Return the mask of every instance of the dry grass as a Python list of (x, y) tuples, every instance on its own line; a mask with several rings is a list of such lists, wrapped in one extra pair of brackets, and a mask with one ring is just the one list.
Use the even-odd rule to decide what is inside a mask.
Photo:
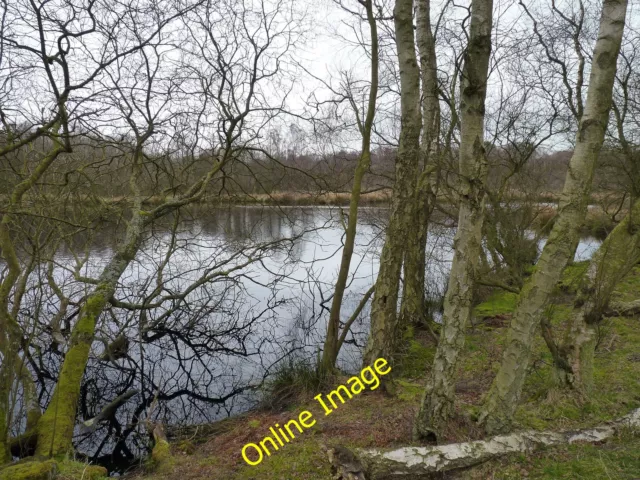
[[(180, 449), (174, 448), (176, 459), (173, 471), (165, 473), (145, 474), (139, 472), (133, 476), (147, 479), (216, 480), (262, 478), (320, 479), (329, 477), (329, 470), (321, 444), (340, 444), (352, 447), (393, 447), (407, 444), (410, 440), (412, 424), (416, 409), (416, 397), (401, 399), (386, 396), (377, 392), (363, 393), (341, 405), (329, 415), (325, 416), (319, 404), (315, 402), (301, 405), (292, 410), (278, 413), (266, 412), (256, 412), (227, 421), (225, 431), (207, 439), (197, 447), (192, 455), (182, 453)], [(269, 434), (269, 428), (277, 423), (281, 425), (294, 418), (303, 410), (310, 410), (317, 423), (279, 451), (263, 461), (258, 467), (247, 467), (241, 456), (242, 447), (249, 442), (256, 443)], [(294, 464), (294, 458), (300, 464)], [(286, 470), (287, 476), (281, 476)], [(171, 442), (179, 445), (180, 441)]]
[[(276, 204), (281, 205), (348, 205), (352, 195), (348, 192), (326, 192), (322, 193), (304, 192), (274, 192), (269, 194), (260, 194), (241, 196), (219, 197), (219, 201), (227, 201), (241, 203)], [(360, 204), (371, 204), (388, 202), (391, 198), (391, 189), (384, 189), (373, 192), (364, 193), (360, 199)]]

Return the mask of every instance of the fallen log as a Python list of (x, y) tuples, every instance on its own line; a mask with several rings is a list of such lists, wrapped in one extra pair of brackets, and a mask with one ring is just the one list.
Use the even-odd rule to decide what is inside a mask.
[[(528, 453), (549, 446), (582, 442), (599, 442), (612, 437), (624, 429), (633, 428), (640, 429), (640, 408), (619, 419), (589, 429), (557, 432), (549, 431), (527, 431), (495, 436), (485, 440), (429, 447), (406, 447), (388, 451), (373, 449), (358, 449), (351, 455), (346, 455), (343, 447), (339, 447), (343, 455), (335, 455), (336, 448), (329, 449), (328, 453), (337, 479), (350, 480), (358, 478), (369, 480), (422, 479), (432, 478), (434, 473), (470, 467), (498, 457), (513, 453)], [(349, 460), (343, 469), (339, 463), (342, 457)]]
[(640, 314), (640, 300), (628, 301), (630, 302), (614, 301), (610, 302), (609, 306), (605, 314), (607, 316), (613, 316), (632, 317), (636, 315)]

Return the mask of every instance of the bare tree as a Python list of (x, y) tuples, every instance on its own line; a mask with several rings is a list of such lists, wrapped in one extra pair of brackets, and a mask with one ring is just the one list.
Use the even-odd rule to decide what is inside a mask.
[[(117, 298), (124, 272), (134, 263), (152, 228), (165, 217), (179, 218), (178, 210), (201, 199), (216, 181), (224, 185), (225, 169), (249, 155), (263, 152), (257, 140), (268, 121), (283, 110), (282, 105), (269, 103), (266, 84), (278, 76), (297, 34), (295, 14), (282, 4), (268, 6), (265, 1), (244, 5), (240, 11), (234, 1), (215, 4), (192, 3), (184, 7), (154, 3), (143, 9), (91, 2), (81, 8), (70, 5), (57, 10), (53, 4), (28, 4), (26, 17), (12, 10), (14, 17), (35, 20), (29, 25), (41, 44), (38, 49), (14, 39), (4, 30), (3, 45), (24, 53), (25, 63), (33, 57), (40, 62), (56, 99), (53, 125), (33, 132), (9, 131), (12, 124), (9, 113), (3, 116), (8, 141), (5, 155), (19, 153), (33, 145), (34, 139), (47, 137), (44, 155), (26, 175), (19, 173), (3, 215), (2, 253), (10, 268), (2, 281), (2, 356), (12, 360), (2, 366), (2, 460), (8, 459), (9, 445), (8, 407), (14, 382), (21, 384), (25, 401), (34, 411), (29, 411), (26, 437), (33, 440), (38, 455), (52, 458), (71, 451), (84, 376), (95, 340), (105, 343), (105, 359), (126, 357), (128, 337), (117, 334), (113, 341), (104, 339), (100, 331), (101, 320), (113, 307), (134, 312), (149, 311), (173, 303), (161, 321), (140, 321), (144, 339), (164, 337), (172, 311), (176, 313), (195, 292), (220, 281), (262, 259), (269, 245), (246, 249), (217, 262), (178, 293), (163, 280), (168, 259), (176, 252), (175, 235), (167, 257), (156, 273), (157, 284), (140, 304)], [(20, 222), (28, 215), (46, 219), (51, 225), (65, 225), (52, 212), (23, 208), (21, 202), (27, 192), (47, 198), (48, 192), (74, 188), (76, 179), (92, 184), (86, 173), (113, 163), (124, 173), (128, 188), (122, 216), (97, 195), (93, 199), (103, 206), (99, 215), (124, 226), (124, 235), (100, 271), (82, 275), (89, 253), (77, 255), (73, 276), (83, 286), (80, 298), (61, 288), (53, 273), (56, 249), (83, 231), (95, 231), (97, 219), (66, 223), (76, 228), (43, 248), (39, 239), (47, 230), (23, 232), (38, 248), (24, 264), (15, 249)], [(51, 322), (55, 347), (62, 356), (58, 371), (54, 372), (55, 387), (42, 417), (34, 397), (30, 370), (24, 367), (34, 343), (27, 328), (46, 328), (17, 314), (28, 293), (39, 291), (28, 286), (30, 277), (39, 261), (49, 262), (48, 284), (58, 301), (58, 314)], [(244, 324), (229, 325), (229, 337), (245, 335), (255, 319)], [(156, 201), (149, 203), (149, 184), (167, 187)], [(51, 168), (62, 153), (71, 153), (77, 144), (76, 156), (67, 156), (57, 172)], [(213, 309), (209, 298), (194, 321)], [(184, 169), (179, 176), (174, 173), (181, 161)], [(175, 162), (175, 150), (182, 151), (180, 162)], [(90, 156), (108, 151), (110, 158)], [(188, 170), (196, 171), (195, 179), (189, 180)], [(79, 159), (78, 152), (89, 153), (88, 158)], [(148, 330), (165, 331), (152, 336)], [(60, 234), (58, 226), (49, 235)], [(66, 312), (70, 304), (76, 311)], [(229, 296), (221, 295), (220, 304)], [(70, 62), (77, 55), (77, 65)]]
[(567, 175), (558, 211), (558, 216), (532, 276), (526, 281), (519, 296), (501, 366), (486, 399), (480, 419), (490, 433), (508, 428), (524, 384), (533, 338), (553, 289), (567, 263), (572, 260), (579, 238), (579, 226), (585, 217), (596, 159), (603, 143), (608, 120), (618, 53), (620, 49), (627, 6), (627, 2), (623, 0), (604, 1), (598, 39), (595, 46), (586, 104), (579, 121), (576, 144)]
[(392, 359), (396, 352), (397, 341), (401, 333), (397, 312), (398, 294), (406, 240), (409, 235), (412, 208), (411, 204), (416, 185), (419, 162), (419, 140), (422, 124), (420, 108), (420, 74), (416, 58), (413, 22), (413, 0), (397, 0), (394, 9), (394, 20), (397, 52), (400, 71), (401, 111), (401, 128), (396, 160), (395, 179), (389, 224), (386, 229), (386, 238), (380, 257), (380, 264), (371, 311), (371, 332), (363, 360), (365, 365), (380, 357)]
[[(352, 96), (349, 100), (356, 115), (356, 119), (362, 139), (361, 151), (355, 169), (349, 207), (349, 213), (345, 230), (345, 235), (340, 266), (333, 295), (321, 365), (323, 371), (328, 372), (333, 369), (344, 337), (339, 341), (340, 314), (344, 295), (346, 289), (354, 246), (358, 221), (358, 210), (363, 178), (371, 166), (371, 136), (374, 122), (377, 96), (378, 92), (378, 66), (379, 62), (377, 25), (373, 9), (373, 0), (367, 0), (358, 2), (365, 8), (371, 41), (371, 83), (369, 88), (367, 105), (364, 118), (360, 117), (359, 109), (356, 105)], [(351, 323), (347, 322), (344, 327), (345, 333), (349, 328)], [(371, 292), (365, 296), (366, 300), (370, 297)]]
[(474, 288), (479, 259), (482, 252), (482, 232), (487, 164), (484, 142), (484, 104), (486, 95), (489, 61), (491, 50), (492, 13), (493, 5), (491, 0), (472, 1), (469, 31), (469, 42), (465, 55), (462, 75), (460, 116), (461, 124), (459, 182), (460, 207), (456, 235), (454, 239), (454, 255), (449, 282), (444, 302), (443, 325), (439, 340), (433, 367), (414, 429), (416, 436), (425, 437), (435, 434), (451, 414), (455, 392), (455, 375), (458, 357), (464, 344), (465, 329), (471, 316)]

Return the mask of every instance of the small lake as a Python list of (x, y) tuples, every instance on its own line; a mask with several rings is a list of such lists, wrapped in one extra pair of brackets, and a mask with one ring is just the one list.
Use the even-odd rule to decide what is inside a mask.
[[(293, 357), (314, 360), (322, 347), (332, 292), (340, 261), (344, 234), (340, 207), (229, 207), (216, 209), (197, 208), (183, 215), (174, 232), (170, 224), (154, 226), (136, 259), (123, 275), (116, 299), (122, 302), (153, 305), (162, 296), (167, 301), (149, 310), (114, 308), (103, 315), (83, 384), (79, 413), (85, 420), (98, 414), (102, 407), (127, 390), (135, 389), (140, 392), (119, 410), (116, 418), (92, 431), (78, 425), (76, 432), (78, 451), (116, 471), (147, 447), (147, 435), (139, 421), (153, 408), (152, 415), (171, 427), (212, 421), (245, 411), (254, 405), (258, 398), (255, 387), (269, 377), (281, 362)], [(388, 210), (381, 207), (361, 208), (356, 246), (342, 316), (345, 321), (376, 278)], [(452, 256), (453, 227), (433, 224), (428, 237), (427, 296), (440, 299), (445, 288)], [(32, 353), (38, 357), (42, 403), (46, 403), (53, 385), (51, 378), (63, 358), (45, 331), (40, 332)], [(81, 274), (94, 277), (112, 256), (118, 236), (107, 230), (88, 242)], [(339, 366), (348, 371), (357, 371), (368, 330), (368, 306), (353, 327), (339, 358)], [(53, 276), (71, 298), (78, 298), (87, 291), (87, 286), (74, 280), (71, 270), (79, 254), (61, 250)], [(57, 297), (39, 287), (30, 291), (33, 306), (43, 316), (56, 314)], [(124, 332), (130, 340), (125, 358), (111, 359), (103, 357), (105, 345)], [(582, 239), (575, 258), (588, 259), (601, 243), (595, 239)], [(157, 295), (158, 269), (162, 270), (162, 291)], [(194, 284), (202, 283), (185, 293), (185, 289)], [(23, 312), (27, 319), (34, 312)]]

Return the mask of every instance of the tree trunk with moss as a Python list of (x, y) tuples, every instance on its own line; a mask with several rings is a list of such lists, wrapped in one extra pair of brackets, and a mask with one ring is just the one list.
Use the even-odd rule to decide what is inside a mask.
[(78, 403), (82, 380), (95, 334), (97, 320), (114, 294), (120, 277), (137, 254), (142, 238), (144, 224), (140, 208), (142, 203), (136, 202), (133, 215), (128, 225), (125, 240), (109, 263), (103, 269), (95, 289), (86, 299), (79, 314), (79, 318), (73, 329), (70, 340), (54, 392), (45, 412), (40, 419), (37, 426), (38, 432), (36, 454), (47, 457), (55, 457), (73, 452), (72, 442)]
[(148, 425), (154, 445), (151, 454), (150, 463), (153, 470), (158, 473), (166, 473), (171, 470), (174, 460), (171, 450), (164, 428), (161, 423)]
[(558, 210), (557, 219), (533, 273), (523, 286), (517, 302), (500, 368), (487, 396), (479, 419), (488, 433), (502, 431), (509, 427), (520, 397), (528, 366), (534, 336), (549, 301), (552, 292), (563, 270), (571, 260), (579, 239), (579, 229), (586, 215), (595, 164), (603, 142), (608, 122), (617, 58), (620, 48), (626, 13), (627, 0), (604, 0), (598, 39), (595, 46), (586, 106), (579, 122), (575, 148), (569, 166)]
[(563, 385), (582, 391), (589, 391), (593, 383), (593, 361), (598, 333), (598, 326), (608, 308), (614, 290), (618, 284), (633, 268), (640, 260), (640, 200), (637, 200), (631, 210), (607, 237), (590, 262), (586, 277), (580, 290), (570, 318), (570, 323), (564, 344), (560, 351), (564, 356), (564, 361), (557, 366), (558, 377)]
[(460, 206), (457, 231), (454, 240), (454, 257), (444, 302), (443, 323), (432, 370), (415, 423), (414, 432), (417, 438), (437, 435), (441, 426), (446, 422), (452, 413), (455, 391), (455, 376), (458, 358), (464, 344), (465, 328), (471, 317), (475, 277), (482, 249), (482, 231), (487, 164), (484, 147), (484, 118), (489, 59), (491, 54), (492, 0), (473, 0), (471, 8), (471, 19), (468, 45), (465, 53), (462, 77), (460, 114), (461, 127), (459, 167), (460, 180), (459, 184)]
[[(5, 388), (0, 388), (0, 466), (11, 461), (11, 457), (9, 443), (9, 431), (8, 427), (9, 413), (9, 389)], [(6, 385), (8, 382), (6, 378), (7, 372), (6, 366), (3, 364), (0, 368), (0, 385)], [(4, 335), (1, 331), (0, 335)]]
[(398, 340), (401, 336), (397, 313), (400, 276), (406, 246), (412, 227), (411, 222), (412, 204), (419, 168), (419, 140), (421, 127), (420, 98), (420, 76), (415, 51), (413, 24), (413, 0), (396, 0), (394, 11), (394, 20), (400, 75), (401, 103), (401, 131), (395, 166), (395, 176), (390, 217), (385, 240), (380, 259), (380, 264), (371, 311), (371, 320), (370, 335), (363, 359), (364, 365), (370, 365), (375, 358), (383, 357), (391, 360), (396, 352)]
[(130, 263), (134, 260), (143, 239), (145, 228), (153, 221), (202, 198), (210, 181), (225, 165), (231, 157), (232, 143), (230, 138), (219, 161), (214, 163), (209, 171), (198, 180), (181, 196), (165, 202), (149, 211), (143, 210), (143, 200), (139, 182), (143, 172), (143, 147), (154, 131), (153, 123), (149, 125), (144, 134), (137, 135), (135, 151), (133, 153), (132, 172), (129, 183), (132, 198), (131, 217), (128, 223), (123, 243), (116, 249), (116, 253), (102, 271), (97, 280), (95, 290), (85, 298), (74, 327), (53, 394), (45, 412), (38, 421), (36, 455), (48, 457), (55, 457), (71, 453), (75, 421), (82, 380), (95, 334), (97, 321), (116, 291), (118, 281)]
[[(22, 386), (22, 400), (26, 413), (26, 419), (25, 428), (28, 433), (34, 431), (41, 416), (41, 412), (35, 384), (24, 360), (18, 353), (19, 347), (6, 348), (6, 354), (0, 367), (0, 465), (8, 462), (12, 459), (11, 450), (11, 443), (9, 427), (16, 402), (10, 403), (10, 393), (20, 385)], [(4, 342), (7, 338), (3, 333), (3, 337), (0, 341)]]
[(345, 232), (345, 238), (340, 267), (332, 301), (322, 359), (320, 367), (325, 372), (330, 372), (335, 367), (340, 347), (339, 340), (342, 302), (345, 294), (354, 247), (358, 220), (358, 210), (362, 186), (363, 177), (369, 169), (371, 161), (370, 144), (376, 105), (378, 86), (378, 49), (377, 26), (373, 10), (372, 0), (367, 0), (365, 6), (370, 29), (371, 43), (371, 84), (366, 115), (363, 123), (359, 122), (360, 117), (357, 111), (358, 124), (362, 140), (361, 153), (355, 170), (349, 208), (349, 215)]
[(434, 38), (431, 29), (429, 0), (419, 0), (416, 4), (416, 35), (420, 64), (420, 72), (422, 87), (422, 119), (423, 123), (420, 150), (422, 170), (418, 179), (412, 203), (411, 224), (413, 228), (409, 230), (404, 261), (404, 287), (401, 308), (401, 324), (423, 326), (430, 320), (426, 318), (425, 283), (426, 255), (426, 247), (429, 218), (436, 200), (436, 196), (433, 187), (439, 152), (439, 143), (440, 113), (438, 92), (437, 67)]
[[(53, 124), (50, 130), (53, 146), (29, 174), (24, 176), (15, 186), (8, 196), (8, 201), (0, 223), (0, 251), (7, 268), (6, 273), (0, 281), (0, 350), (3, 360), (0, 370), (0, 465), (11, 460), (8, 437), (13, 407), (9, 404), (10, 394), (15, 382), (21, 384), (27, 417), (26, 428), (33, 429), (41, 413), (34, 382), (24, 360), (20, 355), (23, 340), (22, 331), (16, 320), (21, 297), (24, 293), (31, 269), (24, 270), (20, 263), (12, 235), (12, 230), (16, 212), (22, 204), (23, 198), (38, 182), (49, 168), (62, 153), (71, 151), (67, 137), (59, 138), (60, 130), (67, 131), (61, 126), (66, 116), (64, 105), (66, 99), (62, 99), (60, 105), (61, 119)], [(13, 302), (13, 308), (9, 307)]]

